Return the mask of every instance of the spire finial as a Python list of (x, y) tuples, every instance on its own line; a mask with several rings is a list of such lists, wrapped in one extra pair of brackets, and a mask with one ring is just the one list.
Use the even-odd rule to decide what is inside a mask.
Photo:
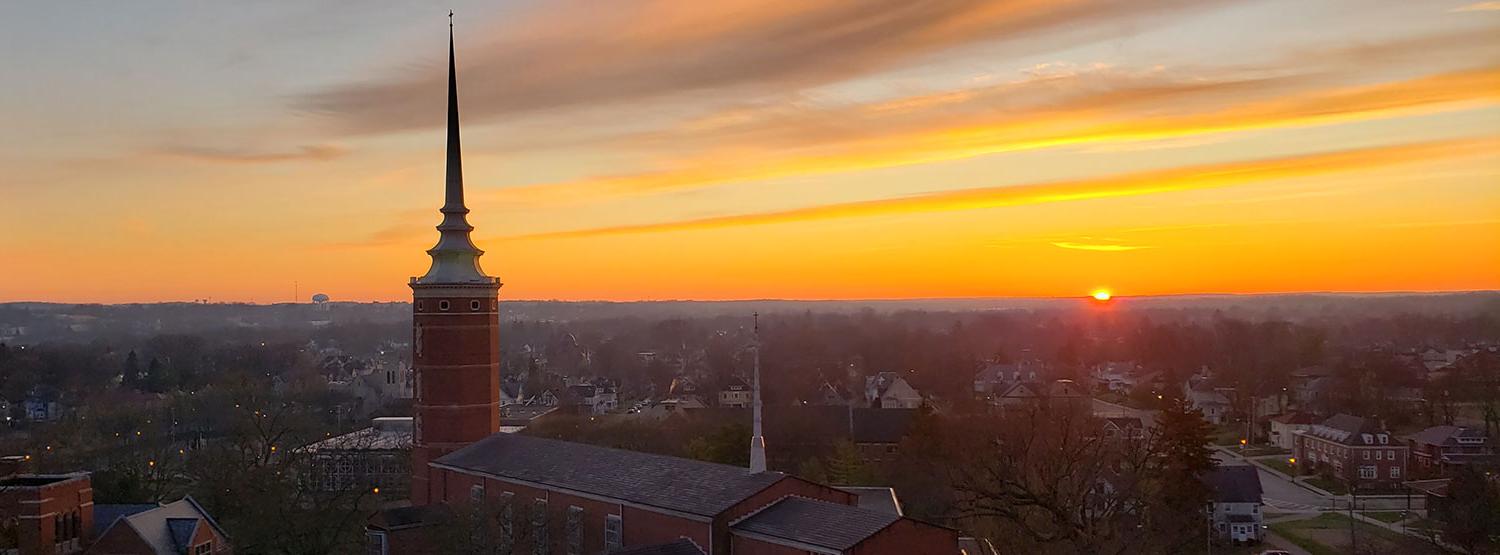
[(450, 11), (448, 15), (450, 20), (450, 31), (453, 27), (453, 23), (454, 11), (450, 9)]

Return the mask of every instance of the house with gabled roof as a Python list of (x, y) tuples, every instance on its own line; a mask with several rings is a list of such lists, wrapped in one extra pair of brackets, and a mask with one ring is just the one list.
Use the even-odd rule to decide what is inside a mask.
[(224, 555), (232, 552), (227, 534), (197, 502), (189, 496), (175, 502), (157, 506), (145, 505), (99, 506), (97, 516), (108, 515), (113, 517), (86, 552), (87, 554), (132, 555)]
[(1262, 487), (1257, 469), (1250, 465), (1222, 465), (1216, 467), (1206, 476), (1205, 480), (1213, 494), (1212, 516), (1215, 535), (1218, 539), (1237, 544), (1260, 542), (1263, 538)]

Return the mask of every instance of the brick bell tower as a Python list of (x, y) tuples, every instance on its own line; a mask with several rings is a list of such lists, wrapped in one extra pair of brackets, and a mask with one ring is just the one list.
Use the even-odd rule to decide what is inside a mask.
[(464, 199), (451, 13), (448, 97), (446, 192), (438, 243), (427, 251), (433, 262), (425, 275), (410, 279), (414, 299), (413, 364), (415, 378), (414, 425), (411, 496), (415, 505), (426, 505), (430, 497), (428, 462), (499, 431), (499, 372), (498, 301), (499, 279), (485, 274), (478, 263), (483, 252), (472, 242)]

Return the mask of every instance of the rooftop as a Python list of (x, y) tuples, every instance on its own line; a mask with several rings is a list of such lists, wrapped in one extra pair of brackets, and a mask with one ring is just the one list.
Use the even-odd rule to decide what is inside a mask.
[(432, 461), (433, 465), (486, 474), (696, 515), (711, 517), (784, 478), (784, 474), (777, 472), (751, 473), (747, 468), (521, 435), (500, 433)]
[(839, 551), (848, 550), (901, 519), (899, 515), (795, 497), (787, 497), (732, 525), (731, 529), (737, 532), (745, 532)]
[(1212, 490), (1216, 502), (1225, 503), (1259, 503), (1262, 499), (1262, 488), (1258, 472), (1255, 467), (1248, 465), (1220, 465), (1209, 473), (1206, 481)]

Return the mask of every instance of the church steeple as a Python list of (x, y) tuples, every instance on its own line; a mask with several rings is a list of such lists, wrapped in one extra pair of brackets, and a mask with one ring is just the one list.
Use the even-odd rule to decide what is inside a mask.
[(472, 243), (463, 192), (453, 31), (450, 11), (450, 22), (446, 178), (440, 237), (436, 245), (427, 251), (432, 260), (428, 273), (409, 282), (413, 295), (412, 366), (414, 374), (411, 499), (415, 506), (446, 498), (442, 484), (432, 484), (430, 462), (500, 431), (500, 420), (499, 279), (485, 275), (477, 262), (483, 252)]
[(477, 259), (484, 253), (472, 241), (470, 234), (474, 228), (467, 221), (468, 210), (464, 200), (454, 42), (451, 11), (450, 13), (450, 38), (448, 84), (447, 143), (445, 201), (440, 210), (444, 218), (437, 228), (440, 232), (439, 242), (428, 251), (433, 263), (425, 276), (414, 278), (413, 283), (424, 284), (449, 283), (493, 283), (495, 278), (485, 275)]

